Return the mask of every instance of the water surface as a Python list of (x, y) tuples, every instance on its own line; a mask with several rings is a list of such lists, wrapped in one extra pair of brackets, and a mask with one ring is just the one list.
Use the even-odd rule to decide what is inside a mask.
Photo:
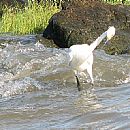
[(1, 41), (4, 49), (0, 49), (0, 130), (21, 130), (26, 129), (30, 130), (57, 129), (82, 129), (119, 130), (128, 130), (130, 127), (130, 55), (113, 56), (107, 55), (104, 51), (98, 50), (94, 51), (94, 61), (93, 72), (95, 83), (94, 87), (90, 85), (90, 79), (88, 75), (85, 76), (81, 74), (80, 78), (82, 91), (77, 90), (75, 78), (71, 69), (68, 65), (68, 49), (62, 49), (47, 47), (36, 40), (35, 36), (11, 37), (1, 37)]

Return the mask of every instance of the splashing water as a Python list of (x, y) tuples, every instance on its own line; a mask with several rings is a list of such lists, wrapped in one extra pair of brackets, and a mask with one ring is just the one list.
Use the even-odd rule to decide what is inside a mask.
[(94, 53), (94, 62), (93, 71), (95, 83), (93, 87), (89, 85), (90, 79), (87, 73), (86, 75), (81, 74), (80, 79), (81, 83), (82, 91), (78, 92), (75, 81), (75, 78), (71, 69), (68, 64), (69, 57), (68, 56), (68, 49), (48, 48), (38, 42), (36, 44), (32, 43), (26, 44), (22, 44), (18, 42), (14, 44), (5, 44), (6, 48), (0, 49), (0, 97), (0, 125), (2, 129), (12, 129), (17, 128), (22, 129), (26, 129), (29, 127), (31, 129), (38, 129), (55, 128), (60, 129), (69, 128), (104, 129), (124, 129), (130, 127), (130, 87), (130, 55), (112, 56), (108, 55), (103, 51), (97, 49)]
[[(68, 65), (68, 55), (67, 50), (68, 49), (64, 50), (53, 48), (45, 48), (42, 44), (38, 43), (36, 44), (32, 44), (24, 45), (20, 44), (12, 45), (7, 45), (0, 53), (1, 58), (0, 63), (1, 72), (0, 77), (0, 92), (2, 96), (6, 96), (21, 93), (30, 89), (43, 89), (44, 85), (43, 84), (47, 81), (51, 81), (49, 82), (56, 80), (62, 81), (70, 79), (73, 80), (73, 74)], [(110, 56), (101, 51), (95, 51), (94, 69), (93, 74), (94, 72), (95, 82), (99, 82), (100, 85), (102, 81), (103, 82), (109, 86), (119, 84), (125, 83), (129, 82), (130, 62), (129, 57)], [(85, 77), (81, 76), (81, 80), (85, 79), (87, 77), (86, 81), (90, 79), (89, 78), (86, 74)]]

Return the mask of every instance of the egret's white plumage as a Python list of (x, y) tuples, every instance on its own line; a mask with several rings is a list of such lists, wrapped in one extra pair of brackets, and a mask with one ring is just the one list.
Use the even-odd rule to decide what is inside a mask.
[(115, 28), (113, 26), (111, 27), (107, 30), (107, 39), (105, 43), (106, 44), (115, 34)]
[(69, 53), (70, 59), (69, 64), (72, 68), (74, 71), (76, 77), (78, 89), (80, 90), (79, 86), (80, 86), (79, 80), (78, 77), (79, 73), (85, 71), (83, 70), (87, 70), (88, 73), (91, 79), (91, 83), (94, 84), (93, 74), (92, 73), (93, 57), (93, 51), (100, 43), (105, 37), (107, 37), (107, 41), (105, 42), (108, 42), (115, 34), (115, 30), (114, 26), (111, 26), (111, 27), (99, 37), (91, 44), (89, 45), (87, 44), (73, 45), (70, 47), (70, 51)]

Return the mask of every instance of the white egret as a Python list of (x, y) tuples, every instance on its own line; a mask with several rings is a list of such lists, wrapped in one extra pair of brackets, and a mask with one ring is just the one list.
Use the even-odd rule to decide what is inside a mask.
[(107, 42), (106, 40), (105, 45), (115, 34), (115, 28), (116, 27), (112, 26), (110, 27), (109, 27), (107, 31), (106, 31), (92, 43), (90, 45), (86, 44), (72, 45), (70, 48), (69, 56), (70, 56), (69, 66), (74, 70), (74, 73), (76, 78), (78, 90), (80, 91), (80, 83), (78, 77), (80, 72), (82, 72), (86, 70), (87, 70), (88, 73), (91, 79), (91, 83), (94, 84), (93, 74), (92, 73), (93, 57), (93, 52), (94, 50), (106, 36), (107, 38)]

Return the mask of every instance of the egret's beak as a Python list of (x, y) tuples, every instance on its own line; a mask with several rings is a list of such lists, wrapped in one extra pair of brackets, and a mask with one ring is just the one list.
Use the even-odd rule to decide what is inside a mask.
[(107, 39), (104, 43), (105, 44), (101, 47), (103, 48), (104, 46), (109, 44), (109, 40), (111, 39)]
[(114, 26), (113, 26), (109, 27), (109, 29), (107, 31), (107, 41), (106, 39), (105, 45), (109, 43), (110, 39), (115, 35), (115, 30)]

